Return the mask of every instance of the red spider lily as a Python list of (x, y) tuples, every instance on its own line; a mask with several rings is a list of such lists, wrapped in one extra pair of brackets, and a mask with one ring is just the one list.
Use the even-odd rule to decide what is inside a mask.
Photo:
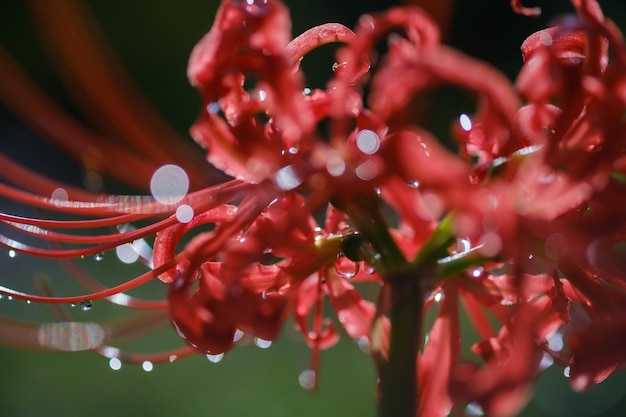
[[(126, 361), (165, 360), (198, 351), (213, 355), (230, 351), (242, 334), (266, 340), (276, 339), (289, 313), (312, 351), (311, 370), (317, 378), (319, 351), (338, 342), (338, 324), (349, 337), (367, 342), (380, 374), (380, 413), (384, 416), (445, 416), (471, 404), (494, 416), (514, 416), (528, 400), (543, 357), (569, 367), (573, 387), (582, 390), (625, 367), (626, 357), (619, 347), (625, 336), (623, 243), (624, 239), (625, 111), (626, 49), (619, 30), (604, 18), (596, 1), (573, 1), (577, 15), (529, 37), (522, 47), (525, 63), (514, 86), (493, 67), (441, 44), (436, 25), (421, 8), (405, 7), (362, 17), (354, 32), (337, 23), (318, 26), (291, 40), (288, 10), (278, 0), (246, 1), (223, 1), (213, 26), (191, 53), (187, 76), (204, 98), (204, 107), (190, 132), (211, 164), (234, 179), (210, 187), (196, 177), (194, 162), (188, 169), (194, 191), (188, 192), (188, 178), (172, 165), (152, 173), (168, 159), (158, 147), (140, 160), (129, 156), (130, 149), (114, 142), (103, 146), (144, 178), (152, 176), (154, 197), (99, 196), (67, 187), (47, 198), (59, 186), (7, 160), (2, 172), (16, 186), (0, 185), (1, 196), (55, 214), (87, 216), (88, 220), (43, 219), (1, 213), (0, 220), (24, 241), (1, 234), (0, 245), (21, 253), (58, 259), (90, 292), (79, 296), (34, 295), (1, 286), (0, 294), (32, 301), (56, 304), (106, 298), (139, 309), (167, 310), (177, 332), (191, 347), (155, 354), (125, 354), (109, 346), (131, 323), (25, 327), (6, 319), (1, 325), (12, 341), (29, 346), (70, 350), (91, 349)], [(0, 82), (0, 96), (52, 138), (70, 137), (70, 149), (100, 165), (106, 165), (78, 142), (97, 143), (95, 137), (67, 118), (30, 83), (7, 55), (2, 53), (3, 72), (16, 82)], [(412, 103), (415, 98), (443, 83), (453, 85), (476, 96), (476, 114), (462, 116), (452, 132), (460, 151), (455, 155), (415, 121)], [(139, 242), (154, 235), (153, 251), (145, 255), (148, 272), (113, 288), (103, 288), (70, 259)], [(298, 61), (317, 46), (339, 41), (335, 73), (326, 88), (308, 92)], [(143, 149), (148, 133), (134, 132), (136, 119), (152, 119), (141, 111), (133, 119), (106, 112), (119, 134), (130, 134), (129, 146)], [(166, 301), (141, 300), (122, 294), (157, 277), (169, 285)], [(470, 361), (462, 353), (459, 305), (470, 320), (476, 334)], [(366, 300), (354, 283), (374, 282), (380, 289), (376, 302)], [(98, 84), (82, 79), (91, 99), (99, 102)], [(52, 32), (64, 26), (37, 7)], [(26, 104), (33, 103), (50, 118), (31, 118)], [(89, 336), (90, 343), (71, 343), (69, 331)], [(159, 192), (158, 176), (165, 172), (173, 186)], [(528, 16), (539, 13), (512, 0), (513, 9)], [(555, 349), (549, 342), (556, 335), (563, 336), (567, 345)], [(98, 105), (105, 108), (121, 99), (113, 93)], [(163, 313), (139, 320), (142, 324), (164, 321)], [(326, 297), (334, 310), (333, 319), (323, 317)], [(61, 37), (52, 41), (62, 52), (71, 46)], [(49, 247), (30, 245), (27, 237), (37, 237)], [(82, 229), (94, 234), (74, 234), (56, 229)], [(430, 328), (422, 319), (431, 313), (436, 316)], [(379, 60), (377, 48), (384, 39), (388, 42)], [(8, 168), (25, 174), (12, 181)], [(93, 232), (114, 225), (118, 232)], [(69, 321), (61, 310), (55, 310), (60, 321)], [(67, 30), (85, 30), (71, 21)], [(77, 62), (67, 58), (69, 72)]]

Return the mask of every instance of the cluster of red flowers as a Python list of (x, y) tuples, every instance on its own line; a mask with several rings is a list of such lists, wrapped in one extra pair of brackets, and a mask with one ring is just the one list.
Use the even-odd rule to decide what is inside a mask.
[[(105, 298), (138, 309), (168, 309), (171, 322), (190, 347), (157, 354), (127, 354), (109, 347), (107, 337), (89, 337), (90, 343), (72, 342), (71, 335), (96, 331), (92, 325), (32, 326), (28, 332), (6, 318), (1, 326), (20, 343), (65, 350), (92, 349), (124, 361), (165, 360), (198, 351), (214, 355), (229, 351), (243, 335), (274, 341), (289, 313), (313, 352), (311, 370), (316, 371), (320, 350), (337, 343), (339, 330), (367, 345), (380, 371), (381, 415), (445, 416), (470, 404), (491, 416), (513, 416), (528, 401), (534, 380), (547, 363), (568, 367), (572, 386), (581, 391), (626, 367), (626, 246), (626, 46), (619, 31), (592, 0), (572, 0), (577, 13), (529, 37), (522, 46), (524, 65), (514, 85), (495, 69), (442, 44), (435, 23), (418, 7), (394, 8), (380, 14), (362, 16), (354, 32), (339, 24), (317, 26), (292, 40), (288, 10), (277, 0), (224, 0), (212, 28), (191, 53), (188, 77), (206, 103), (190, 134), (207, 152), (207, 161), (233, 179), (189, 193), (189, 176), (177, 165), (164, 165), (152, 175), (152, 198), (136, 198), (95, 195), (54, 184), (8, 161), (3, 171), (22, 169), (20, 177), (4, 176), (16, 185), (0, 184), (1, 196), (53, 212), (91, 217), (78, 220), (30, 218), (0, 212), (3, 225), (51, 244), (41, 249), (2, 234), (0, 244), (15, 252), (62, 259), (69, 271), (89, 288), (90, 294), (64, 297), (28, 294), (0, 286), (3, 296), (56, 304)], [(459, 152), (452, 152), (416, 122), (414, 101), (439, 85), (454, 85), (476, 97), (476, 112), (461, 115), (451, 131)], [(135, 242), (155, 234), (152, 256), (146, 255), (149, 271), (115, 288), (101, 288), (67, 259), (127, 246), (142, 256)], [(333, 77), (324, 89), (308, 89), (298, 63), (307, 53), (326, 43), (340, 43)], [(120, 294), (157, 277), (169, 285), (167, 301), (147, 301)], [(20, 94), (37, 98), (25, 81), (0, 87), (0, 96), (18, 112), (21, 108)], [(460, 313), (468, 316), (476, 335), (471, 363), (461, 349)], [(119, 233), (86, 235), (58, 232), (54, 229), (93, 229), (118, 225)], [(377, 301), (366, 300), (355, 285), (366, 281), (380, 287)], [(513, 9), (528, 16), (538, 12), (512, 0)], [(334, 318), (323, 317), (326, 298), (334, 308)], [(429, 310), (436, 317), (431, 327), (421, 325)], [(11, 59), (0, 54), (7, 69)], [(57, 194), (40, 195), (52, 187)]]

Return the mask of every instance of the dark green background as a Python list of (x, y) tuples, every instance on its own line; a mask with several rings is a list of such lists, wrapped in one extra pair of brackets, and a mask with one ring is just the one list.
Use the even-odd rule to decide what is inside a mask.
[[(213, 364), (200, 355), (166, 365), (158, 365), (149, 373), (136, 366), (125, 366), (119, 371), (110, 370), (107, 360), (90, 353), (42, 353), (0, 348), (0, 417), (29, 416), (191, 416), (375, 416), (375, 374), (370, 360), (352, 343), (343, 343), (323, 354), (320, 390), (313, 394), (302, 391), (297, 384), (297, 375), (308, 366), (308, 350), (291, 330), (286, 330), (280, 342), (265, 350), (249, 347), (234, 349), (221, 363)], [(184, 135), (197, 114), (200, 104), (197, 93), (186, 83), (185, 68), (188, 54), (195, 43), (209, 28), (217, 5), (215, 1), (182, 0), (178, 1), (110, 0), (89, 2), (108, 38), (141, 88), (169, 122)], [(539, 19), (514, 16), (505, 0), (459, 1), (449, 41), (469, 54), (488, 60), (513, 78), (521, 63), (519, 45), (527, 35), (544, 26), (548, 18), (571, 9), (566, 1), (543, 1), (545, 16)], [(602, 384), (584, 396), (571, 394), (560, 369), (551, 368), (539, 382), (537, 395), (523, 416), (616, 416), (626, 414), (626, 378), (622, 375)], [(44, 56), (21, 1), (9, 0), (0, 4), (0, 40), (47, 91), (71, 110), (70, 103)], [(42, 172), (67, 182), (80, 182), (81, 169), (41, 143), (4, 108), (0, 106), (0, 150), (18, 158)], [(394, 2), (308, 0), (287, 2), (292, 8), (295, 35), (316, 24), (335, 20), (352, 26), (361, 13), (385, 8)], [(470, 105), (452, 91), (433, 98), (430, 126), (446, 140), (447, 123)], [(331, 51), (327, 48), (304, 61), (311, 86), (321, 86), (329, 75), (332, 62)], [(25, 264), (16, 264), (0, 253), (0, 284), (29, 277)], [(23, 315), (45, 315), (44, 308), (0, 300), (0, 313)], [(160, 334), (132, 347), (152, 351), (176, 338), (168, 327)], [(626, 17), (623, 1), (602, 2), (608, 14), (625, 27)], [(129, 271), (108, 261), (105, 266), (86, 265), (98, 273), (126, 277)], [(108, 306), (96, 303), (92, 311), (76, 314), (84, 318), (107, 314)], [(55, 269), (46, 269), (52, 280), (62, 280)], [(28, 264), (33, 271), (44, 265)]]

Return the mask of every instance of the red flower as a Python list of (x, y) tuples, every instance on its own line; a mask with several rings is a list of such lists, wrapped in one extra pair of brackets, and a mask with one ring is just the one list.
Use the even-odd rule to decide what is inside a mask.
[[(361, 17), (354, 33), (339, 24), (320, 25), (291, 40), (288, 10), (278, 1), (222, 1), (213, 27), (192, 51), (187, 72), (190, 81), (200, 92), (205, 103), (190, 133), (206, 151), (206, 160), (233, 179), (211, 187), (193, 177), (192, 193), (184, 169), (168, 164), (154, 172), (152, 198), (104, 197), (71, 189), (46, 199), (55, 184), (6, 161), (25, 175), (15, 186), (0, 185), (3, 197), (53, 212), (94, 217), (89, 220), (50, 220), (1, 214), (2, 223), (23, 235), (37, 237), (52, 245), (45, 249), (1, 235), (0, 243), (17, 252), (60, 259), (91, 293), (72, 297), (28, 294), (2, 287), (1, 294), (40, 302), (63, 303), (106, 298), (139, 309), (166, 309), (177, 331), (194, 350), (214, 355), (230, 351), (243, 335), (271, 341), (277, 337), (289, 313), (312, 351), (311, 376), (317, 377), (320, 350), (336, 344), (339, 324), (348, 337), (367, 344), (380, 373), (380, 415), (445, 416), (468, 405), (480, 407), (490, 416), (512, 416), (527, 402), (544, 359), (569, 368), (573, 386), (581, 390), (624, 368), (626, 358), (618, 346), (625, 336), (623, 241), (625, 220), (626, 128), (622, 119), (625, 107), (626, 48), (617, 29), (605, 20), (596, 1), (572, 2), (578, 15), (529, 37), (522, 47), (525, 63), (514, 86), (495, 68), (441, 44), (437, 27), (424, 11), (412, 6)], [(416, 121), (413, 100), (441, 84), (452, 84), (476, 97), (476, 114), (461, 116), (452, 131), (459, 153), (453, 153)], [(102, 288), (68, 259), (127, 245), (137, 249), (138, 241), (155, 235), (153, 253), (141, 254), (150, 268), (146, 273), (114, 288)], [(298, 61), (319, 45), (340, 41), (334, 73), (325, 89), (308, 90)], [(24, 95), (48, 114), (64, 117), (31, 87), (7, 56), (0, 55), (17, 86), (0, 85), (18, 111), (25, 111)], [(92, 344), (61, 347), (67, 350), (92, 349), (130, 361), (161, 360), (193, 351), (189, 348), (148, 356), (126, 355), (110, 348), (104, 335)], [(122, 293), (157, 277), (169, 284), (166, 302), (137, 300)], [(144, 177), (162, 163), (162, 152), (151, 152), (145, 162), (130, 157), (124, 148), (111, 145), (111, 151)], [(462, 352), (459, 306), (465, 311), (477, 335), (470, 352)], [(54, 229), (92, 229), (116, 225), (119, 233), (72, 234)], [(376, 302), (365, 299), (355, 283), (373, 282), (379, 290)], [(70, 121), (63, 124), (76, 147), (83, 136)], [(58, 138), (63, 132), (44, 120), (41, 129)], [(528, 16), (539, 13), (512, 0), (513, 9)], [(327, 297), (335, 312), (326, 318), (323, 305)], [(95, 333), (99, 328), (72, 324), (82, 332)], [(387, 50), (377, 59), (380, 40), (387, 40)], [(59, 348), (45, 334), (42, 347)], [(550, 341), (561, 336), (566, 345), (557, 347)], [(423, 318), (431, 313), (436, 317), (431, 327)], [(17, 334), (16, 325), (7, 322), (6, 328)]]

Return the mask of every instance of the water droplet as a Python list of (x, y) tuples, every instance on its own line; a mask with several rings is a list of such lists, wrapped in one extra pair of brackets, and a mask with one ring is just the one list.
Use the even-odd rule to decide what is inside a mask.
[(32, 303), (31, 300), (26, 300), (26, 304), (31, 304)]
[(300, 386), (305, 390), (310, 391), (315, 389), (316, 385), (316, 372), (311, 369), (302, 371), (298, 377), (298, 381)]
[(184, 205), (179, 206), (176, 211), (175, 215), (177, 219), (180, 223), (188, 223), (193, 219), (194, 215), (194, 211), (192, 207), (184, 204)]
[(377, 196), (380, 197), (382, 195), (382, 191), (380, 187), (376, 187), (374, 190)]
[(312, 94), (312, 90), (310, 88), (306, 87), (303, 90), (303, 95), (308, 96)]
[(242, 2), (244, 10), (249, 14), (255, 17), (260, 17), (264, 15), (269, 11), (268, 0), (244, 0)]
[(111, 358), (109, 361), (109, 367), (113, 370), (117, 370), (121, 369), (122, 365), (122, 363), (119, 358)]
[(154, 368), (153, 363), (149, 361), (144, 361), (142, 364), (142, 366), (143, 370), (147, 372), (151, 372)]
[(332, 67), (333, 72), (339, 74), (343, 71), (347, 70), (348, 68), (348, 63), (346, 62), (339, 63), (335, 62)]
[(355, 262), (361, 261), (363, 256), (362, 251), (366, 249), (369, 244), (365, 238), (361, 235), (357, 233), (347, 233), (349, 234), (344, 234), (340, 242), (341, 249), (345, 257)]
[(218, 102), (210, 102), (206, 107), (207, 112), (211, 114), (216, 114), (220, 112), (221, 110), (221, 108)]
[(482, 267), (476, 267), (478, 268), (471, 269), (470, 272), (471, 276), (474, 278), (480, 278), (484, 272), (484, 268)]
[(166, 204), (174, 204), (182, 200), (187, 193), (189, 188), (189, 179), (186, 172), (179, 166), (171, 164), (167, 164), (157, 169), (151, 177), (150, 186), (151, 194), (159, 203)]
[(547, 354), (549, 353), (544, 353), (541, 360), (540, 365), (540, 370), (544, 370), (550, 367), (554, 364), (554, 360), (551, 355)]
[(439, 302), (444, 298), (444, 294), (443, 291), (439, 290), (435, 291), (433, 291), (427, 294), (426, 294), (425, 298), (428, 302), (428, 300), (432, 300), (435, 302)]
[(466, 114), (461, 114), (459, 118), (459, 122), (463, 130), (469, 132), (472, 128), (472, 123), (470, 117)]
[(414, 189), (419, 188), (420, 182), (417, 180), (407, 180), (406, 183), (408, 187)]
[(570, 366), (568, 366), (564, 368), (563, 373), (566, 378), (569, 378), (570, 376)]
[(288, 165), (278, 170), (274, 178), (276, 184), (280, 189), (284, 191), (288, 191), (296, 188), (301, 185), (303, 181), (296, 172), (292, 165)]
[(363, 181), (368, 181), (374, 179), (378, 175), (379, 167), (377, 163), (371, 160), (366, 160), (358, 166), (355, 170), (356, 175)]
[(11, 258), (15, 258), (17, 255), (16, 251), (12, 249), (8, 251), (8, 256)]
[(261, 89), (257, 89), (251, 94), (251, 98), (255, 100), (260, 103), (264, 102), (267, 98), (267, 92), (264, 90)]
[(10, 301), (14, 300), (13, 299), (13, 298), (10, 294), (8, 297), (7, 295), (7, 300)]
[(327, 159), (326, 164), (326, 169), (330, 175), (336, 177), (341, 176), (345, 172), (346, 166), (344, 159), (337, 155), (332, 155)]
[(116, 247), (116, 254), (119, 260), (123, 263), (127, 264), (131, 264), (135, 262), (139, 259), (139, 253), (135, 249), (132, 244), (126, 243)]
[(380, 137), (374, 131), (367, 129), (363, 129), (357, 133), (356, 138), (356, 144), (359, 150), (364, 153), (370, 155), (375, 153), (379, 150), (381, 142)]
[(266, 349), (270, 347), (272, 345), (272, 341), (259, 338), (255, 338), (254, 340), (254, 344), (258, 347), (262, 349)]
[(349, 280), (355, 277), (359, 270), (359, 263), (351, 260), (345, 256), (338, 254), (335, 263), (335, 270), (338, 276), (345, 279)]
[(92, 301), (88, 300), (84, 300), (80, 302), (80, 309), (84, 311), (87, 311), (91, 309), (93, 305)]
[(564, 347), (563, 335), (559, 332), (557, 332), (559, 331), (555, 332), (547, 338), (547, 344), (549, 349), (555, 352), (557, 352), (561, 351)]
[(94, 260), (99, 261), (103, 260), (104, 258), (104, 254), (103, 252), (99, 252), (94, 255)]
[(362, 336), (357, 340), (357, 344), (359, 348), (362, 352), (366, 354), (370, 354), (371, 352), (369, 344), (369, 340), (367, 336)]
[(245, 334), (242, 330), (238, 329), (235, 332), (233, 339), (234, 342), (236, 343), (243, 339), (243, 338), (245, 335)]
[(224, 356), (224, 353), (219, 353), (221, 354), (214, 354), (216, 355), (211, 354), (207, 354), (206, 356), (209, 361), (213, 363), (217, 363), (221, 362)]
[(477, 403), (475, 402), (471, 402), (466, 406), (466, 410), (465, 410), (468, 416), (476, 417), (483, 416), (484, 416), (484, 411), (482, 407)]
[(172, 363), (178, 359), (178, 356), (173, 354), (169, 356), (169, 362)]
[(75, 308), (78, 304), (76, 302), (72, 302), (71, 304), (70, 302), (70, 307)]
[(364, 267), (363, 271), (367, 274), (374, 274), (376, 271), (375, 267), (372, 265), (368, 264), (364, 262), (363, 265)]

